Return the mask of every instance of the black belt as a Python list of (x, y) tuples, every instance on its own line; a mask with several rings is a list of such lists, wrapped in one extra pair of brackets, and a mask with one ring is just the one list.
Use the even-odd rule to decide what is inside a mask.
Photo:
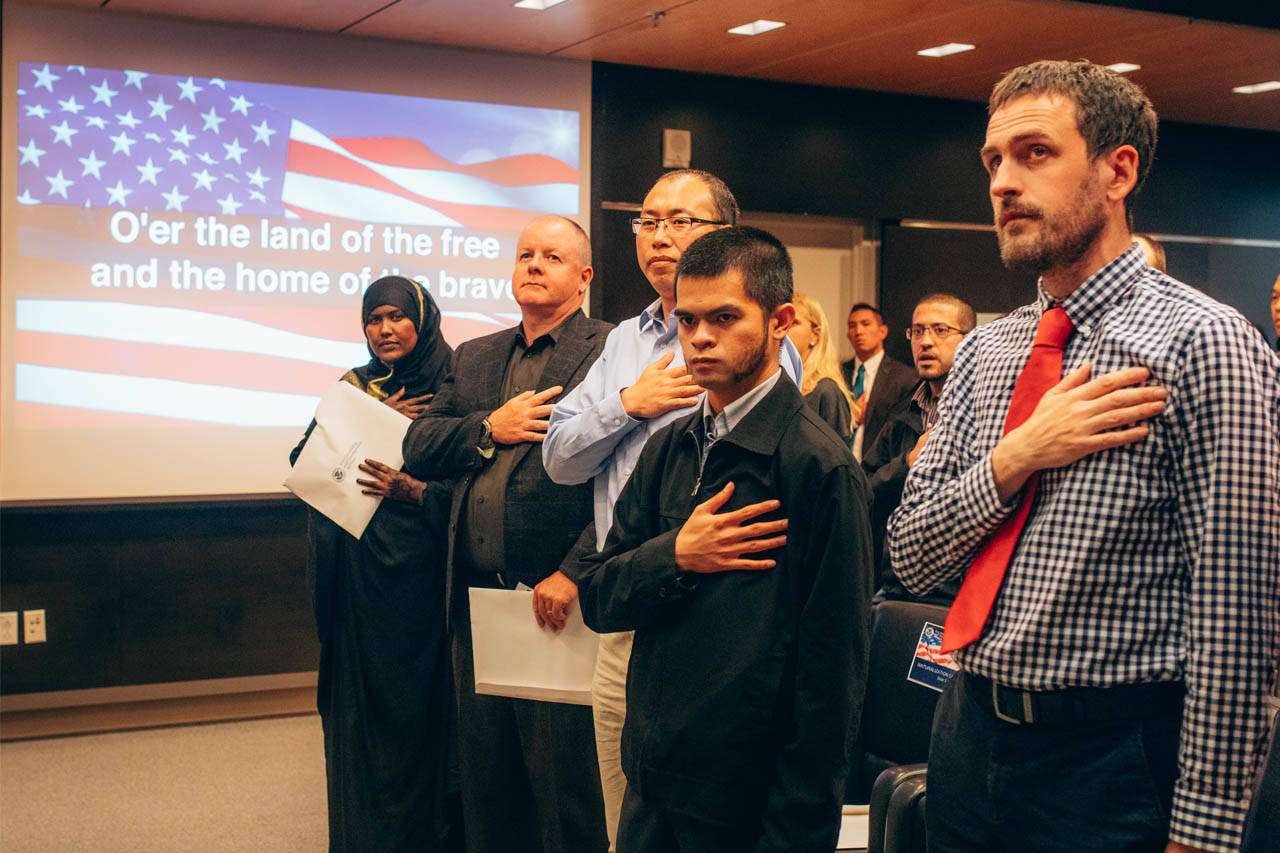
[(1161, 682), (1125, 685), (1106, 688), (1080, 687), (1047, 692), (1025, 691), (1003, 686), (983, 677), (965, 673), (966, 685), (978, 703), (1003, 721), (1015, 724), (1039, 724), (1054, 725), (1114, 721), (1159, 716), (1176, 711), (1181, 707), (1185, 693), (1183, 682)]

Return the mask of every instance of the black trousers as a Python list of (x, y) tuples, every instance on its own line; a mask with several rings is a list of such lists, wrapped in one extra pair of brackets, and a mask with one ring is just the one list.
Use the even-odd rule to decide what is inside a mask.
[(755, 847), (761, 832), (759, 822), (743, 826), (726, 826), (675, 813), (639, 796), (632, 787), (628, 785), (622, 802), (617, 844), (617, 853), (745, 853)]
[(453, 651), (458, 698), (458, 755), (466, 848), (469, 853), (560, 853), (602, 853), (608, 849), (591, 707), (476, 694), (469, 617), (465, 603), (455, 624)]
[(936, 708), (929, 758), (926, 817), (930, 853), (1008, 851), (1012, 853), (1070, 851), (1163, 851), (1167, 842), (1173, 785), (1176, 777), (1181, 708), (1166, 709), (1153, 716), (1111, 722), (1055, 725), (1015, 724), (1001, 720), (974, 695), (974, 684), (964, 675), (954, 678)]

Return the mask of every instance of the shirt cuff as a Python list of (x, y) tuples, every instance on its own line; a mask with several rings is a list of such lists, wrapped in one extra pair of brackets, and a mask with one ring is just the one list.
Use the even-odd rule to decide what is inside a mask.
[(994, 473), (990, 452), (975, 468), (974, 476), (966, 479), (961, 486), (965, 493), (961, 502), (976, 507), (976, 516), (993, 522), (992, 530), (1018, 507), (1020, 491), (1007, 503), (1001, 502), (994, 478)]
[(1179, 786), (1174, 791), (1170, 829), (1170, 840), (1189, 846), (1222, 853), (1229, 853), (1238, 849), (1248, 808), (1248, 801), (1235, 801), (1187, 790)]
[(618, 392), (602, 400), (596, 411), (596, 417), (601, 428), (605, 430), (606, 434), (613, 433), (624, 427), (629, 429), (641, 423), (639, 419), (633, 418), (627, 413), (621, 399), (621, 389)]

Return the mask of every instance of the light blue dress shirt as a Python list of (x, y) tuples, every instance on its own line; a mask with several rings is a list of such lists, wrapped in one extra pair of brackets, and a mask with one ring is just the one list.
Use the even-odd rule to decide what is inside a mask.
[[(663, 318), (660, 298), (638, 315), (623, 322), (610, 332), (602, 353), (583, 381), (555, 404), (541, 451), (545, 470), (553, 481), (566, 485), (578, 484), (594, 478), (594, 512), (598, 549), (602, 547), (611, 525), (614, 504), (632, 471), (649, 436), (676, 420), (698, 410), (693, 406), (672, 411), (650, 420), (631, 418), (622, 406), (621, 391), (635, 382), (645, 368), (667, 352), (675, 351), (670, 367), (684, 364), (673, 314)], [(783, 371), (799, 386), (804, 372), (800, 355), (789, 339), (784, 338), (779, 359)]]

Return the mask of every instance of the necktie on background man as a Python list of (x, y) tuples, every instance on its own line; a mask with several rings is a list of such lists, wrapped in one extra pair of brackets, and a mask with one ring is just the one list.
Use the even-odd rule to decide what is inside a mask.
[[(963, 648), (979, 637), (989, 615), (1020, 533), (1029, 515), (1039, 480), (1039, 472), (1035, 472), (1025, 484), (1017, 511), (999, 526), (975, 558), (945, 621), (941, 651), (948, 652)], [(1056, 307), (1043, 312), (1027, 362), (1017, 379), (1003, 429), (1004, 435), (1027, 420), (1046, 391), (1061, 380), (1064, 347), (1073, 327), (1064, 309)]]
[(865, 365), (860, 364), (857, 368), (855, 379), (851, 392), (853, 399), (857, 399), (862, 395), (864, 387), (866, 372)]

